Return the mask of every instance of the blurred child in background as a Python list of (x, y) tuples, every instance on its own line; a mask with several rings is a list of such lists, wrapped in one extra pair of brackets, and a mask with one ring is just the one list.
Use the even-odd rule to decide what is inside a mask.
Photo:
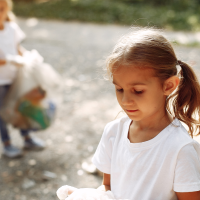
[[(8, 91), (16, 76), (17, 72), (17, 68), (22, 66), (20, 63), (20, 58), (23, 54), (23, 49), (20, 45), (20, 43), (25, 37), (25, 35), (18, 25), (13, 21), (14, 15), (11, 10), (12, 10), (12, 0), (0, 0), (0, 109), (2, 106), (4, 98)], [(16, 147), (14, 147), (11, 143), (7, 127), (5, 122), (0, 118), (0, 131), (1, 137), (3, 144), (3, 154), (8, 157), (12, 158), (22, 156), (22, 151)], [(24, 149), (35, 149), (40, 150), (45, 147), (44, 143), (41, 139), (31, 137), (28, 130), (20, 130), (21, 134), (24, 139)], [(18, 59), (12, 59), (17, 58)]]

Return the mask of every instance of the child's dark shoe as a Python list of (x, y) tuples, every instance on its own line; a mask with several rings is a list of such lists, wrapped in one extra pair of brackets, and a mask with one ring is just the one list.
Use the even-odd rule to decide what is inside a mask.
[(45, 148), (45, 144), (44, 143), (41, 139), (37, 138), (31, 138), (27, 140), (26, 140), (24, 144), (24, 149), (29, 150), (43, 150)]

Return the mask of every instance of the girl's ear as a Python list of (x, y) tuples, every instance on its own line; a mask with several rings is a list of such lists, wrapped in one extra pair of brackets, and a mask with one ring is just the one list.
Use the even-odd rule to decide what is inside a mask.
[(176, 89), (179, 84), (180, 81), (178, 77), (177, 76), (173, 76), (171, 77), (166, 80), (165, 81), (163, 85), (163, 87), (164, 95), (168, 96), (169, 95)]

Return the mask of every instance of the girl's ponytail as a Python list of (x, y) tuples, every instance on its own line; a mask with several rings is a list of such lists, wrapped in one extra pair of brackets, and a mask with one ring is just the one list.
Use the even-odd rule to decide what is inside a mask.
[[(183, 122), (188, 125), (190, 135), (193, 137), (195, 131), (197, 133), (195, 134), (200, 134), (200, 85), (196, 76), (192, 68), (187, 64), (179, 60), (178, 59), (177, 64), (180, 65), (181, 69), (179, 73), (180, 77), (180, 81), (178, 89), (175, 93), (175, 94), (170, 97), (167, 102), (172, 98), (174, 98), (172, 104), (174, 113), (176, 118), (177, 118)], [(168, 108), (169, 110), (169, 105)]]

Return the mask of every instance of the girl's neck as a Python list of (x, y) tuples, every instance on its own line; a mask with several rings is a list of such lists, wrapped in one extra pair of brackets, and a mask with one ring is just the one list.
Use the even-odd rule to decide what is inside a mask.
[[(161, 115), (153, 116), (152, 115), (150, 119), (145, 119), (141, 121), (133, 121), (129, 127), (128, 138), (129, 139), (131, 143), (139, 143), (147, 141), (152, 139), (156, 136), (166, 127), (171, 123), (173, 119), (172, 118), (166, 111), (165, 114)], [(154, 119), (151, 118), (155, 117), (154, 118)]]

